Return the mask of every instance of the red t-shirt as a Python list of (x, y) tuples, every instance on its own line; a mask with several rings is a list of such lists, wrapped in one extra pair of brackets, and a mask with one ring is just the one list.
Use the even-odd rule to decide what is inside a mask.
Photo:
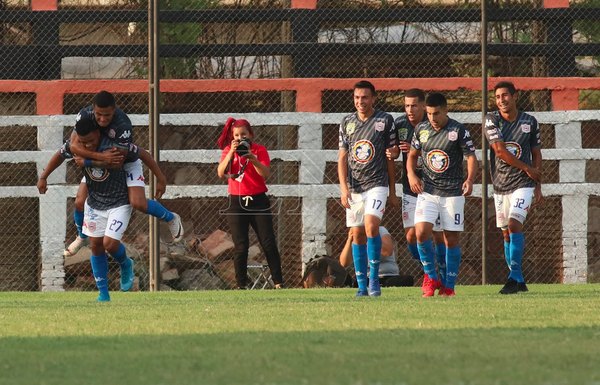
[[(246, 158), (234, 154), (234, 156), (229, 173), (234, 174), (240, 173), (244, 166), (243, 174), (237, 178), (228, 178), (228, 193), (231, 195), (257, 195), (268, 191), (264, 178), (258, 174), (253, 164)], [(270, 167), (270, 159), (266, 147), (256, 143), (252, 143), (250, 150), (256, 156), (260, 163), (264, 164), (265, 166)], [(222, 150), (221, 161), (225, 158), (229, 151), (231, 146), (229, 145)]]

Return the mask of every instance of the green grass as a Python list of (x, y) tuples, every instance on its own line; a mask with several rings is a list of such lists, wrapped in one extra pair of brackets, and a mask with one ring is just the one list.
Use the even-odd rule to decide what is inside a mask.
[(530, 285), (530, 292), (511, 296), (498, 295), (499, 286), (459, 287), (455, 298), (420, 298), (420, 288), (385, 289), (381, 298), (355, 298), (351, 289), (137, 293), (113, 293), (111, 304), (94, 303), (96, 293), (0, 293), (0, 384), (136, 384), (436, 384), (600, 384), (600, 285)]

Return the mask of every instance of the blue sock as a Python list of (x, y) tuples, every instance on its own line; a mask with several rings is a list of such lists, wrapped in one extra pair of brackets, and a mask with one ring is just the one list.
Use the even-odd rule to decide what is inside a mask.
[(108, 262), (106, 254), (98, 256), (92, 255), (90, 259), (94, 277), (96, 282), (96, 285), (101, 295), (108, 296)]
[(129, 260), (128, 259), (126, 253), (126, 249), (125, 247), (121, 242), (116, 252), (112, 253), (111, 254), (114, 259), (121, 265), (122, 265)]
[(369, 279), (374, 281), (379, 279), (379, 268), (380, 264), (382, 243), (381, 236), (377, 235), (376, 237), (367, 237), (367, 250), (369, 265)]
[(147, 200), (147, 214), (154, 216), (160, 220), (168, 222), (172, 220), (174, 216), (172, 212), (171, 212), (156, 200)]
[(82, 230), (84, 218), (84, 211), (80, 211), (76, 209), (75, 210), (73, 215), (74, 219), (74, 222), (76, 226), (78, 234), (79, 237), (83, 239), (87, 238), (88, 236), (82, 233)]
[(416, 243), (412, 244), (408, 243), (408, 248), (413, 259), (420, 261), (420, 258), (418, 248)]
[(446, 262), (447, 264), (446, 257), (446, 247), (444, 243), (440, 244), (436, 244), (435, 251), (436, 255), (436, 259), (438, 264), (438, 272), (443, 286), (446, 287), (446, 273), (447, 267)]
[(459, 246), (447, 248), (446, 260), (447, 258), (447, 270), (445, 287), (450, 289), (454, 289), (459, 270), (461, 258), (461, 249)]
[(511, 262), (510, 264), (511, 259), (510, 242), (508, 241), (504, 241), (504, 255), (506, 263), (509, 269), (510, 269)]
[(431, 279), (438, 280), (438, 277), (435, 268), (435, 259), (432, 240), (431, 239), (421, 243), (417, 243), (418, 248), (421, 262), (423, 266), (424, 273), (428, 275)]
[(368, 262), (367, 251), (367, 244), (356, 244), (352, 243), (352, 252), (357, 281), (359, 290), (363, 291), (367, 291), (367, 266)]
[(519, 282), (524, 282), (524, 278), (522, 272), (522, 259), (524, 251), (524, 244), (525, 242), (523, 233), (510, 233), (510, 254), (511, 256), (510, 273), (509, 277)]

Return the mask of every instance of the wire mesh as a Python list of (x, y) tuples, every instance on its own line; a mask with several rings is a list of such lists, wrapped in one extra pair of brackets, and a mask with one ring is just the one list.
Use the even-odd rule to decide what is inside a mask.
[[(299, 287), (303, 263), (317, 254), (338, 255), (347, 236), (337, 177), (338, 126), (343, 115), (353, 111), (352, 84), (361, 78), (371, 79), (378, 87), (378, 108), (398, 116), (403, 113), (405, 89), (417, 87), (446, 94), (452, 116), (468, 126), (481, 158), (481, 1), (315, 1), (316, 8), (302, 9), (292, 0), (172, 0), (160, 2), (160, 95), (159, 162), (168, 179), (167, 193), (160, 202), (182, 217), (187, 236), (181, 244), (171, 244), (166, 226), (161, 224), (160, 271), (163, 290), (227, 289), (235, 287), (232, 240), (223, 210), (227, 204), (226, 185), (215, 174), (220, 153), (215, 144), (227, 117), (247, 118), (255, 128), (256, 141), (268, 147), (272, 174), (267, 182), (286, 287)], [(150, 149), (148, 129), (148, 2), (118, 0), (111, 2), (61, 1), (55, 11), (36, 12), (25, 2), (0, 0), (0, 198), (3, 245), (0, 255), (0, 290), (94, 290), (87, 247), (73, 257), (63, 258), (62, 251), (77, 235), (72, 219), (76, 192), (82, 173), (70, 161), (48, 178), (49, 191), (41, 196), (36, 190), (37, 176), (71, 131), (75, 114), (102, 88), (114, 93), (118, 106), (132, 118), (134, 143)], [(545, 204), (533, 210), (526, 221), (524, 270), (528, 283), (600, 281), (599, 230), (595, 220), (600, 207), (598, 167), (600, 102), (599, 70), (600, 8), (591, 0), (565, 2), (561, 8), (547, 9), (542, 0), (493, 1), (488, 4), (488, 74), (491, 87), (499, 78), (510, 78), (520, 90), (518, 108), (532, 113), (541, 124)], [(488, 215), (484, 225), (481, 218), (481, 169), (474, 196), (467, 199), (465, 232), (460, 237), (464, 255), (458, 284), (482, 283), (482, 227), (487, 230), (487, 283), (503, 283), (507, 274), (500, 230), (496, 228), (492, 198), (487, 199)], [(149, 289), (148, 215), (136, 211), (123, 241), (136, 261), (137, 288)], [(400, 271), (420, 279), (423, 269), (408, 254), (400, 213), (389, 209), (383, 223), (395, 238)], [(251, 263), (262, 267), (248, 270), (255, 287), (272, 287), (262, 274), (266, 259), (251, 231)], [(111, 264), (112, 289), (117, 289), (118, 265)], [(492, 93), (486, 107), (496, 110)]]

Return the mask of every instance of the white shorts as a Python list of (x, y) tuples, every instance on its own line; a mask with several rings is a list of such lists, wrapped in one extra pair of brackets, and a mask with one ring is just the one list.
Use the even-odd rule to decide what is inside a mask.
[[(407, 194), (403, 194), (402, 205), (402, 217), (403, 225), (404, 229), (414, 227), (415, 221), (415, 214), (417, 199), (417, 197)], [(433, 226), (433, 231), (437, 232), (442, 231), (440, 218), (439, 214)]]
[(439, 216), (441, 230), (450, 231), (464, 231), (464, 210), (465, 196), (442, 197), (429, 194), (424, 192), (418, 195), (415, 212), (415, 223), (426, 222), (435, 224)]
[(533, 199), (534, 193), (534, 187), (530, 188), (520, 188), (509, 194), (494, 194), (494, 198), (495, 206), (497, 227), (504, 228), (508, 227), (509, 219), (512, 218), (522, 223), (525, 221)]
[(130, 220), (132, 209), (130, 205), (125, 205), (107, 210), (96, 210), (89, 206), (86, 199), (84, 210), (83, 234), (96, 238), (107, 236), (113, 239), (120, 241), (124, 233), (128, 226)]
[(382, 219), (385, 209), (389, 190), (388, 187), (375, 187), (363, 193), (351, 193), (351, 196), (349, 200), (350, 209), (346, 209), (346, 223), (347, 227), (357, 227), (364, 226), (364, 215), (372, 215)]
[[(145, 179), (144, 177), (142, 163), (140, 159), (133, 162), (124, 163), (123, 168), (126, 173), (126, 181), (127, 187), (145, 187)], [(82, 183), (86, 183), (85, 175), (80, 182)]]

